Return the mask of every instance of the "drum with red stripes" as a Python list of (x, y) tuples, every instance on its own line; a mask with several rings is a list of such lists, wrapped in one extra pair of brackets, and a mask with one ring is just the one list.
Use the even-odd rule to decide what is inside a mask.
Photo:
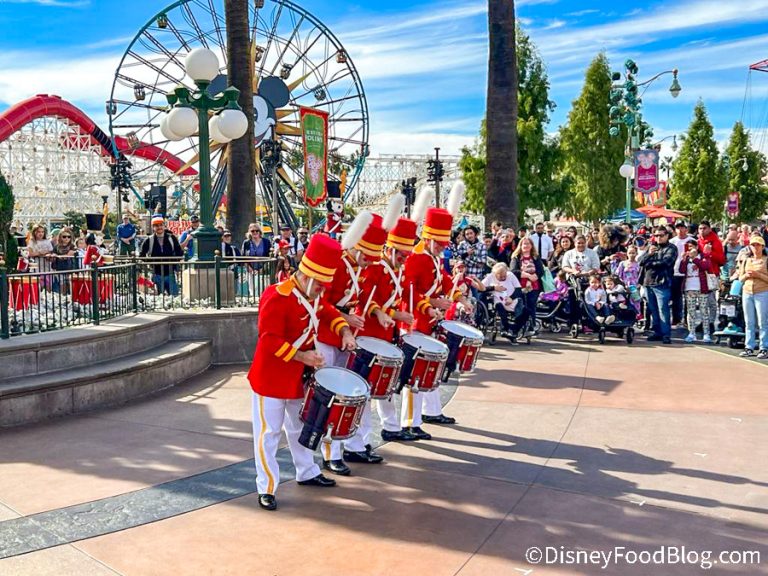
[(377, 338), (361, 336), (356, 339), (357, 349), (350, 353), (347, 367), (365, 379), (370, 386), (370, 398), (375, 399), (389, 399), (396, 390), (404, 356), (402, 351), (392, 344)]
[(400, 377), (401, 386), (410, 388), (413, 392), (433, 390), (439, 387), (440, 381), (449, 353), (448, 347), (437, 339), (417, 332), (403, 335), (401, 345), (404, 355), (404, 362)]

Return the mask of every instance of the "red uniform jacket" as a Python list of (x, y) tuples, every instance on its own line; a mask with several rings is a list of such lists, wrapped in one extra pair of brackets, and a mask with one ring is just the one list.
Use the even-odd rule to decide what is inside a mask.
[[(358, 289), (356, 290), (347, 266), (342, 261), (336, 269), (331, 286), (324, 291), (322, 304), (326, 307), (333, 308), (343, 307), (350, 310), (354, 310), (358, 302), (359, 280), (358, 283)], [(338, 332), (332, 330), (329, 324), (321, 324), (318, 336), (318, 341), (337, 348), (341, 348), (341, 338)], [(348, 261), (355, 273), (358, 273), (358, 267), (356, 262), (345, 252), (341, 259)], [(342, 304), (349, 292), (350, 297), (347, 303)]]
[[(365, 325), (360, 335), (378, 338), (391, 343), (394, 338), (394, 326), (389, 328), (383, 328), (374, 314), (376, 310), (382, 309), (391, 318), (401, 305), (402, 299), (400, 295), (396, 293), (396, 284), (392, 277), (387, 271), (383, 264), (369, 265), (361, 274), (361, 280), (362, 290), (357, 308), (355, 313), (362, 316), (367, 302), (374, 288), (373, 298), (365, 317)], [(392, 267), (397, 280), (398, 272)]]
[(447, 297), (455, 301), (461, 297), (461, 292), (453, 288), (453, 278), (444, 271), (439, 260), (425, 252), (423, 253), (412, 253), (405, 262), (403, 300), (402, 309), (406, 311), (410, 303), (410, 291), (413, 290), (413, 297), (415, 324), (415, 329), (425, 334), (432, 334), (435, 327), (436, 322), (429, 314), (431, 298)]
[[(254, 392), (267, 397), (287, 399), (298, 399), (304, 397), (303, 376), (305, 365), (293, 359), (299, 350), (304, 351), (312, 349), (315, 336), (309, 313), (292, 292), (296, 285), (294, 277), (280, 284), (268, 286), (261, 297), (258, 321), (259, 334), (253, 361), (248, 374), (248, 379)], [(320, 326), (327, 325), (335, 332), (340, 334), (343, 328), (348, 326), (335, 308), (320, 303), (317, 314)], [(297, 349), (294, 344), (306, 330), (310, 336)]]

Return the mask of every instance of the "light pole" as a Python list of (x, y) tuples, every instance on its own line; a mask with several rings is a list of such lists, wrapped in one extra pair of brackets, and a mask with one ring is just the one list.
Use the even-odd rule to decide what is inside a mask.
[[(215, 251), (220, 248), (221, 234), (213, 225), (213, 214), (210, 165), (210, 138), (219, 143), (225, 143), (242, 137), (248, 130), (249, 122), (237, 103), (239, 92), (235, 87), (229, 87), (217, 96), (210, 96), (207, 90), (211, 82), (219, 73), (219, 62), (215, 53), (205, 48), (198, 48), (189, 52), (185, 59), (186, 72), (196, 85), (197, 90), (191, 91), (183, 86), (178, 86), (173, 92), (165, 95), (172, 108), (160, 123), (161, 133), (170, 140), (177, 141), (198, 133), (199, 142), (200, 210), (201, 226), (193, 235), (195, 243), (195, 260), (213, 260)], [(209, 112), (216, 112), (209, 120)]]
[(274, 238), (278, 238), (279, 232), (279, 203), (277, 180), (276, 174), (281, 162), (281, 143), (275, 139), (275, 127), (272, 125), (270, 137), (263, 140), (261, 144), (261, 158), (264, 172), (269, 175), (269, 184), (271, 188), (272, 206), (272, 233)]
[[(654, 132), (644, 123), (640, 112), (642, 105), (642, 96), (653, 81), (666, 74), (673, 74), (673, 80), (669, 90), (673, 98), (677, 98), (682, 90), (678, 80), (678, 70), (674, 69), (662, 72), (646, 81), (638, 83), (636, 79), (639, 68), (633, 60), (629, 59), (625, 61), (624, 82), (616, 84), (622, 80), (622, 75), (619, 71), (612, 74), (613, 85), (610, 94), (611, 107), (609, 113), (611, 125), (609, 129), (609, 134), (614, 137), (619, 135), (621, 125), (625, 125), (628, 131), (624, 162), (619, 169), (620, 174), (626, 181), (626, 192), (625, 219), (626, 223), (631, 223), (632, 187), (632, 180), (635, 171), (634, 166), (633, 151), (639, 148), (641, 140), (652, 138)], [(638, 97), (638, 88), (645, 86), (643, 91)]]

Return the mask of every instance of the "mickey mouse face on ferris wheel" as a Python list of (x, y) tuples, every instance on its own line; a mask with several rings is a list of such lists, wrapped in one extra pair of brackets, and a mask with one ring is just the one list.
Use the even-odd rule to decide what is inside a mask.
[[(276, 110), (287, 105), (290, 100), (290, 89), (280, 77), (270, 76), (260, 80), (257, 94), (253, 96), (254, 114), (254, 129), (255, 145), (258, 147), (270, 130), (277, 122)], [(209, 95), (213, 96), (223, 91), (228, 86), (226, 74), (219, 74), (211, 83), (208, 88)]]

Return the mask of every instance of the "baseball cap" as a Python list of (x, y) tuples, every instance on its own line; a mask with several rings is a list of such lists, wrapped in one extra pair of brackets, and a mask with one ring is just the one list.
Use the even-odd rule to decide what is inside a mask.
[(190, 217), (190, 221), (193, 222), (197, 222), (199, 221), (199, 217), (196, 215), (191, 215)]

